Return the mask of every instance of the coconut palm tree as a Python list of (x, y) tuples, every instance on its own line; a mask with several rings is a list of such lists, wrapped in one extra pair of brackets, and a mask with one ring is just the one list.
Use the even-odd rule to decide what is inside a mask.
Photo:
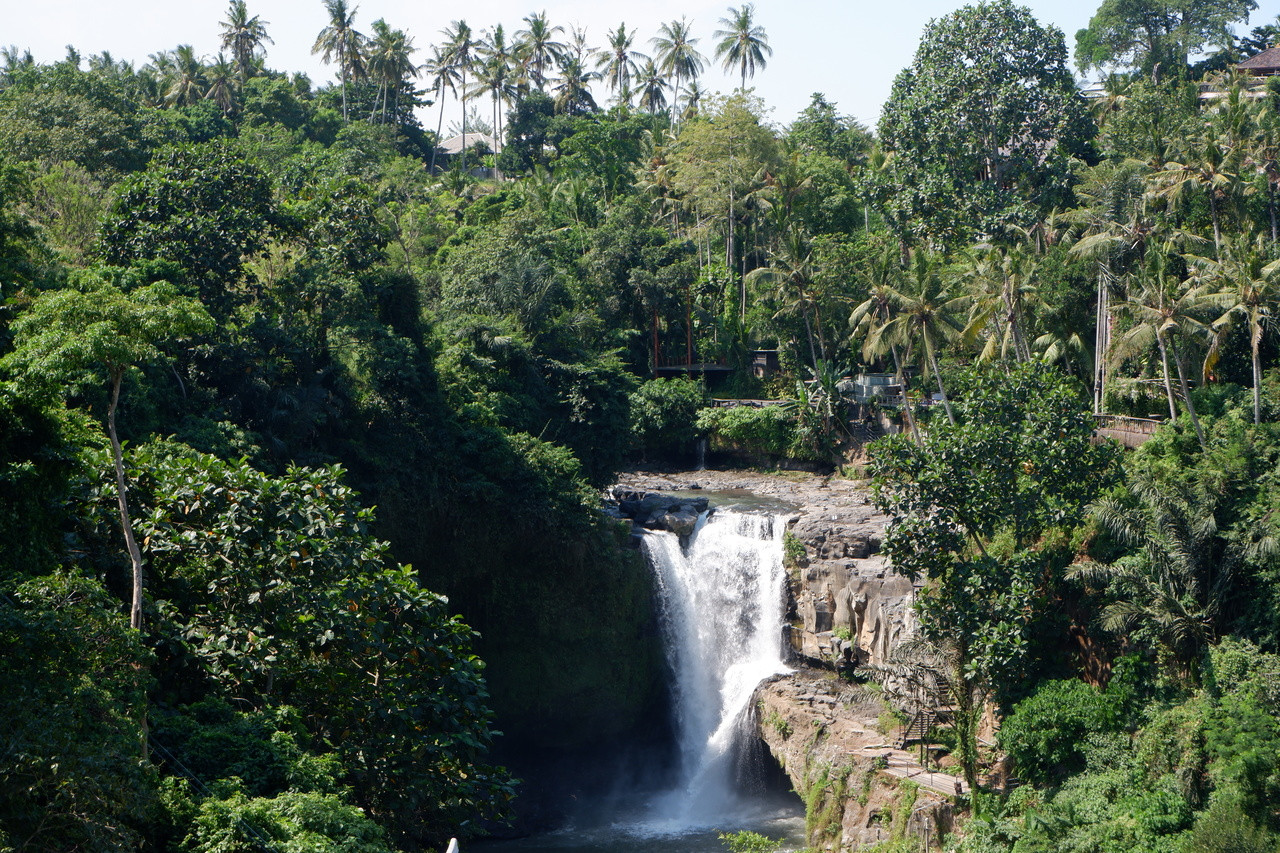
[(467, 116), (466, 104), (468, 95), (467, 82), (467, 74), (474, 62), (479, 44), (465, 20), (455, 20), (442, 33), (445, 39), (444, 51), (448, 62), (457, 69), (460, 81), (457, 91), (460, 93), (463, 116), (461, 130), (462, 143), (461, 152), (462, 170), (465, 174), (467, 148), (466, 144)]
[(595, 111), (597, 107), (590, 90), (590, 83), (601, 78), (598, 73), (585, 68), (580, 60), (569, 56), (560, 63), (558, 82), (553, 88), (555, 99), (555, 108), (559, 112), (571, 115), (580, 115)]
[(1253, 168), (1265, 183), (1266, 189), (1271, 244), (1273, 248), (1280, 242), (1277, 226), (1277, 192), (1280, 188), (1280, 113), (1268, 99), (1255, 119), (1256, 129), (1247, 154), (1247, 164)]
[(746, 274), (747, 285), (759, 281), (773, 284), (783, 304), (774, 317), (789, 313), (799, 313), (803, 319), (813, 368), (815, 372), (820, 371), (819, 363), (827, 361), (827, 352), (822, 327), (819, 301), (813, 287), (815, 268), (810, 244), (798, 227), (791, 225), (783, 230), (781, 238), (770, 254), (770, 264)]
[[(366, 63), (369, 75), (378, 85), (378, 97), (375, 101), (372, 111), (381, 113), (381, 122), (386, 124), (388, 113), (388, 102), (392, 100), (392, 113), (399, 116), (399, 97), (408, 87), (409, 79), (418, 76), (420, 70), (412, 61), (412, 56), (415, 51), (412, 40), (405, 31), (391, 28), (382, 18), (372, 24), (373, 35), (366, 45)], [(378, 98), (382, 102), (379, 109)]]
[(551, 27), (545, 11), (526, 16), (523, 20), (527, 27), (516, 32), (515, 54), (521, 65), (526, 71), (528, 78), (539, 91), (544, 91), (547, 81), (546, 71), (550, 67), (556, 66), (565, 54), (566, 46), (561, 42), (556, 40), (557, 35), (564, 32), (564, 28), (558, 25)]
[(705, 57), (695, 48), (699, 39), (690, 37), (691, 23), (682, 17), (680, 20), (662, 24), (659, 29), (659, 35), (651, 39), (659, 69), (673, 80), (673, 107), (679, 105), (679, 96), (682, 83), (695, 80), (705, 67)]
[(896, 294), (898, 314), (893, 322), (897, 325), (896, 335), (900, 340), (919, 342), (926, 372), (934, 376), (944, 409), (951, 424), (955, 425), (955, 418), (942, 379), (937, 358), (938, 351), (943, 344), (960, 336), (965, 326), (960, 319), (969, 302), (967, 296), (953, 294), (948, 291), (941, 277), (937, 259), (924, 251), (916, 251), (907, 270), (905, 284)]
[(195, 53), (192, 45), (179, 45), (174, 51), (151, 57), (162, 76), (164, 88), (164, 101), (167, 106), (174, 107), (190, 106), (203, 98), (208, 90), (203, 62)]
[(637, 81), (640, 108), (651, 114), (655, 114), (665, 109), (667, 105), (665, 91), (668, 85), (662, 73), (658, 68), (654, 60), (649, 59), (639, 71)]
[(730, 7), (728, 16), (718, 21), (724, 29), (716, 30), (712, 36), (721, 40), (716, 44), (715, 57), (720, 60), (725, 71), (729, 73), (736, 65), (741, 75), (741, 88), (745, 91), (745, 83), (748, 76), (754, 77), (757, 68), (763, 69), (767, 63), (766, 57), (773, 54), (763, 27), (753, 24), (754, 4), (747, 3), (740, 7)]
[(695, 120), (700, 114), (700, 105), (707, 93), (695, 79), (689, 85), (685, 95), (685, 104), (681, 109), (677, 103), (672, 105), (678, 109), (679, 118), (683, 121)]
[(1238, 185), (1243, 152), (1221, 140), (1212, 125), (1182, 162), (1173, 161), (1166, 163), (1164, 169), (1152, 176), (1156, 194), (1176, 201), (1189, 192), (1200, 190), (1204, 192), (1209, 204), (1213, 226), (1215, 254), (1220, 253), (1222, 238), (1221, 219), (1224, 207), (1234, 196)]
[(1223, 313), (1210, 324), (1214, 332), (1213, 356), (1217, 354), (1217, 346), (1226, 331), (1243, 320), (1248, 326), (1251, 350), (1252, 366), (1254, 423), (1261, 423), (1261, 374), (1260, 345), (1265, 330), (1272, 324), (1280, 292), (1280, 262), (1268, 262), (1264, 238), (1260, 235), (1251, 240), (1246, 234), (1228, 242), (1224, 254), (1220, 260), (1189, 255), (1185, 256), (1194, 271), (1195, 280), (1208, 286), (1205, 302), (1223, 309)]
[(1039, 301), (1038, 267), (1035, 258), (1018, 247), (1004, 248), (987, 245), (977, 248), (970, 253), (961, 278), (968, 286), (970, 301), (969, 322), (965, 329), (965, 337), (971, 340), (987, 332), (994, 320), (995, 334), (986, 334), (986, 345), (979, 356), (980, 360), (991, 360), (997, 353), (1004, 359), (1012, 348), (1015, 361), (1024, 362), (1031, 360), (1031, 352), (1026, 333), (1028, 304)]
[(214, 63), (206, 69), (206, 76), (209, 86), (203, 97), (213, 101), (222, 111), (225, 116), (231, 113), (235, 110), (235, 92), (236, 70), (232, 62), (227, 59), (224, 54), (219, 53)]
[(362, 47), (365, 37), (354, 28), (354, 18), (358, 7), (349, 8), (345, 0), (325, 0), (325, 6), (330, 22), (319, 32), (312, 48), (312, 54), (320, 54), (322, 62), (329, 64), (336, 59), (338, 66), (342, 89), (343, 119), (348, 118), (347, 89), (348, 78), (358, 78), (363, 75)]
[(920, 438), (907, 391), (904, 363), (910, 359), (910, 352), (904, 353), (895, 334), (900, 327), (897, 322), (902, 300), (898, 291), (902, 276), (896, 249), (889, 249), (872, 259), (863, 274), (868, 290), (868, 297), (852, 310), (849, 320), (853, 338), (862, 338), (861, 356), (868, 363), (880, 362), (887, 355), (892, 357), (896, 381), (904, 396), (903, 412), (914, 440), (919, 444)]
[(477, 47), (481, 61), (475, 66), (476, 84), (473, 88), (472, 95), (490, 94), (493, 102), (493, 127), (495, 139), (502, 139), (502, 107), (504, 103), (510, 103), (518, 93), (513, 67), (514, 55), (506, 40), (504, 27), (499, 23)]
[(1154, 343), (1160, 354), (1162, 374), (1171, 419), (1177, 419), (1177, 407), (1169, 370), (1170, 357), (1174, 361), (1182, 395), (1201, 446), (1205, 446), (1204, 432), (1197, 417), (1177, 340), (1197, 335), (1208, 338), (1210, 329), (1200, 318), (1207, 305), (1204, 287), (1191, 287), (1170, 272), (1168, 253), (1162, 251), (1153, 253), (1138, 273), (1129, 276), (1129, 296), (1118, 305), (1119, 309), (1129, 315), (1132, 326), (1113, 343), (1111, 355), (1112, 363), (1117, 365), (1128, 359), (1141, 357), (1149, 353)]
[(1099, 501), (1090, 511), (1094, 518), (1122, 544), (1136, 550), (1136, 555), (1108, 564), (1083, 562), (1070, 567), (1067, 577), (1108, 584), (1116, 599), (1102, 610), (1103, 626), (1112, 631), (1129, 631), (1138, 627), (1150, 628), (1171, 653), (1184, 675), (1194, 675), (1194, 665), (1204, 648), (1216, 639), (1220, 615), (1229, 593), (1241, 552), (1218, 534), (1216, 492), (1202, 484), (1181, 484), (1158, 481), (1153, 474), (1138, 466), (1130, 475), (1128, 485), (1134, 501), (1111, 497)]
[(264, 44), (273, 44), (272, 40), (267, 34), (267, 23), (258, 16), (249, 17), (245, 0), (231, 0), (226, 19), (222, 24), (221, 47), (230, 51), (241, 86), (256, 69), (255, 56)]
[(607, 80), (610, 91), (614, 92), (618, 102), (630, 104), (631, 82), (637, 71), (637, 60), (649, 59), (646, 55), (632, 49), (636, 30), (628, 32), (625, 23), (621, 23), (617, 29), (608, 34), (608, 47), (597, 51), (596, 64), (603, 78)]
[(421, 69), (430, 82), (431, 90), (436, 93), (436, 100), (440, 107), (436, 137), (437, 143), (433, 148), (429, 171), (435, 173), (436, 158), (443, 129), (444, 107), (444, 90), (456, 91), (459, 80), (458, 69), (452, 64), (444, 47), (434, 44), (431, 56)]

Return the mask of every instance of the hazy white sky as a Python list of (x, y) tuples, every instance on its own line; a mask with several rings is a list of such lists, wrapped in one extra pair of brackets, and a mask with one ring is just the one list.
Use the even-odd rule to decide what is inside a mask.
[[(896, 74), (910, 62), (926, 22), (965, 4), (960, 0), (756, 0), (756, 20), (765, 29), (774, 52), (765, 69), (750, 83), (773, 110), (772, 120), (782, 125), (793, 120), (815, 91), (823, 91), (839, 110), (873, 127)], [(69, 43), (86, 56), (108, 50), (114, 57), (144, 64), (150, 54), (188, 42), (208, 57), (218, 52), (220, 25), (229, 3), (222, 0), (3, 0), (4, 13), (0, 20), (0, 44), (31, 50), (40, 63), (61, 59)], [(403, 0), (356, 0), (358, 30), (367, 33), (377, 17), (409, 32), (419, 50), (417, 61), (425, 61), (425, 47), (441, 40), (439, 33), (452, 19), (463, 18), (476, 32), (502, 22), (512, 35), (526, 14), (545, 9), (553, 24), (586, 26), (592, 45), (603, 45), (606, 32), (622, 22), (638, 30), (637, 47), (647, 52), (660, 23), (684, 16), (691, 19), (700, 50), (709, 57), (714, 51), (712, 34), (731, 3), (699, 0), (652, 0), (636, 4), (584, 0), (467, 0), (450, 4)], [(305, 72), (318, 84), (334, 79), (332, 71), (309, 52), (316, 35), (327, 22), (322, 0), (248, 0), (249, 11), (265, 20), (275, 45), (268, 45), (267, 63), (273, 69)], [(1070, 50), (1077, 30), (1085, 26), (1101, 0), (1025, 0), (1042, 24), (1054, 24), (1064, 32)], [(727, 92), (736, 86), (737, 75), (727, 76), (713, 63), (703, 78), (705, 89)], [(1259, 9), (1250, 17), (1250, 27), (1273, 19), (1280, 11), (1280, 0), (1259, 0)]]

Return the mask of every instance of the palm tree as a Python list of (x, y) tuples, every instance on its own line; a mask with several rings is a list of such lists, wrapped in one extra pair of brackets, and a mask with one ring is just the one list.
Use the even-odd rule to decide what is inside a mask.
[(460, 81), (458, 92), (460, 93), (463, 116), (461, 130), (462, 141), (461, 152), (462, 170), (465, 174), (467, 149), (466, 142), (467, 117), (466, 104), (468, 95), (467, 86), (467, 73), (473, 64), (478, 43), (475, 39), (471, 29), (464, 20), (455, 20), (442, 33), (445, 39), (444, 51), (448, 62), (458, 70)]
[(672, 104), (677, 108), (680, 119), (684, 121), (696, 119), (700, 114), (700, 107), (702, 100), (707, 94), (695, 79), (690, 84), (686, 92), (684, 108), (679, 108), (679, 104)]
[(872, 259), (864, 274), (868, 287), (868, 297), (851, 311), (849, 322), (854, 338), (862, 337), (861, 355), (867, 363), (880, 362), (886, 354), (892, 357), (896, 380), (904, 398), (903, 412), (914, 440), (919, 443), (920, 435), (915, 422), (907, 390), (903, 355), (895, 335), (901, 300), (898, 290), (901, 274), (896, 250), (889, 249)]
[(597, 107), (590, 90), (590, 83), (600, 78), (598, 73), (586, 69), (580, 60), (569, 56), (560, 63), (560, 74), (557, 85), (553, 89), (555, 96), (555, 108), (559, 112), (571, 115), (580, 115), (594, 111)]
[(1221, 223), (1222, 207), (1234, 194), (1239, 176), (1241, 152), (1219, 140), (1215, 129), (1211, 127), (1199, 141), (1195, 150), (1181, 162), (1166, 162), (1164, 169), (1153, 176), (1157, 194), (1176, 200), (1189, 191), (1198, 189), (1204, 191), (1209, 203), (1214, 235), (1215, 254), (1221, 251), (1222, 234)]
[(965, 337), (971, 339), (985, 332), (994, 318), (997, 332), (986, 336), (987, 344), (979, 358), (988, 361), (998, 352), (1004, 358), (1011, 347), (1016, 361), (1025, 362), (1031, 360), (1031, 350), (1024, 331), (1027, 304), (1038, 300), (1037, 264), (1034, 258), (1018, 247), (1005, 249), (986, 245), (971, 253), (963, 277), (970, 285), (970, 318), (965, 330)]
[(236, 79), (236, 72), (234, 66), (223, 54), (219, 53), (214, 63), (208, 67), (206, 77), (209, 87), (204, 96), (211, 100), (227, 115), (234, 111), (235, 106), (234, 91), (234, 83)]
[(502, 106), (504, 102), (508, 103), (517, 95), (517, 87), (513, 78), (513, 54), (506, 42), (504, 28), (500, 23), (479, 46), (478, 51), (482, 60), (476, 67), (477, 82), (472, 91), (473, 95), (489, 94), (493, 101), (493, 127), (495, 140), (502, 139)]
[(325, 6), (330, 22), (319, 33), (312, 48), (312, 54), (320, 54), (323, 62), (329, 65), (335, 58), (338, 63), (342, 89), (343, 119), (348, 118), (347, 91), (348, 78), (362, 76), (363, 64), (361, 55), (364, 38), (354, 27), (354, 17), (358, 7), (348, 9), (346, 0), (325, 0)]
[(221, 46), (230, 51), (242, 86), (255, 69), (255, 55), (264, 44), (273, 44), (272, 39), (267, 35), (266, 26), (268, 22), (262, 21), (259, 16), (249, 17), (245, 0), (231, 0), (226, 19), (222, 24)]
[(559, 63), (565, 53), (565, 45), (556, 40), (556, 36), (564, 31), (563, 27), (550, 25), (545, 11), (526, 16), (523, 20), (527, 27), (516, 32), (515, 54), (522, 66), (526, 69), (528, 77), (539, 91), (544, 91), (547, 80), (546, 69)]
[(741, 88), (745, 91), (745, 83), (748, 76), (754, 77), (757, 67), (763, 69), (767, 63), (766, 56), (772, 56), (772, 51), (764, 29), (753, 22), (754, 4), (748, 3), (740, 7), (730, 7), (728, 16), (718, 22), (725, 28), (714, 32), (714, 37), (720, 39), (715, 50), (716, 58), (720, 60), (725, 71), (729, 72), (736, 66), (741, 74)]
[(610, 90), (614, 92), (620, 103), (630, 103), (631, 81), (637, 71), (637, 60), (649, 58), (641, 53), (632, 49), (636, 30), (628, 32), (624, 22), (617, 29), (608, 35), (608, 47), (598, 51), (596, 64), (602, 75), (608, 82)]
[(1265, 183), (1267, 196), (1267, 205), (1270, 227), (1271, 245), (1276, 247), (1278, 239), (1276, 204), (1277, 191), (1280, 187), (1280, 113), (1269, 100), (1256, 118), (1256, 131), (1248, 152), (1248, 164), (1252, 166)]
[[(373, 23), (373, 37), (366, 46), (366, 61), (369, 75), (378, 82), (381, 104), (381, 121), (386, 124), (388, 100), (394, 98), (393, 111), (398, 117), (400, 94), (406, 90), (410, 78), (418, 76), (420, 70), (412, 61), (412, 55), (415, 51), (412, 40), (405, 31), (391, 28), (382, 18)], [(375, 99), (374, 110), (379, 110)]]
[(943, 383), (937, 359), (938, 349), (945, 343), (958, 337), (964, 329), (959, 317), (967, 305), (968, 297), (951, 295), (946, 289), (939, 273), (936, 260), (925, 251), (917, 251), (908, 270), (906, 285), (897, 292), (898, 316), (894, 321), (899, 327), (897, 334), (901, 340), (920, 342), (926, 370), (933, 373), (949, 422), (954, 426), (955, 420)]
[(698, 39), (690, 37), (691, 25), (685, 18), (661, 24), (658, 36), (651, 39), (659, 69), (673, 80), (673, 107), (678, 106), (681, 84), (687, 81), (695, 80), (705, 67), (705, 59), (696, 48)]
[(431, 89), (436, 92), (436, 99), (440, 106), (436, 139), (436, 144), (433, 148), (429, 171), (434, 174), (437, 154), (443, 128), (444, 106), (444, 92), (446, 88), (455, 92), (459, 79), (458, 70), (450, 61), (447, 51), (442, 47), (437, 45), (432, 47), (432, 55), (422, 68), (431, 82)]
[(1151, 257), (1139, 273), (1130, 277), (1130, 296), (1120, 303), (1121, 310), (1127, 312), (1133, 325), (1113, 343), (1111, 355), (1113, 363), (1118, 364), (1129, 358), (1139, 357), (1150, 351), (1154, 343), (1160, 354), (1163, 381), (1171, 419), (1177, 419), (1176, 399), (1172, 386), (1168, 361), (1173, 357), (1183, 398), (1201, 446), (1205, 447), (1205, 437), (1195, 410), (1177, 340), (1190, 334), (1208, 335), (1209, 328), (1198, 318), (1206, 304), (1204, 289), (1187, 286), (1168, 271), (1168, 256), (1163, 252), (1153, 252)]
[(1116, 599), (1102, 610), (1103, 626), (1112, 631), (1127, 631), (1141, 625), (1152, 629), (1173, 655), (1184, 675), (1193, 674), (1194, 664), (1205, 647), (1216, 639), (1218, 620), (1232, 585), (1234, 569), (1240, 558), (1239, 549), (1225, 543), (1218, 531), (1216, 491), (1201, 484), (1185, 485), (1157, 481), (1154, 475), (1139, 466), (1130, 474), (1129, 487), (1133, 502), (1111, 497), (1099, 501), (1091, 510), (1093, 517), (1122, 544), (1137, 551), (1137, 555), (1108, 564), (1085, 562), (1072, 566), (1067, 576), (1087, 581), (1108, 582)]
[(762, 281), (774, 284), (784, 304), (774, 317), (789, 313), (799, 313), (804, 322), (812, 365), (815, 372), (820, 372), (819, 364), (828, 360), (822, 328), (819, 302), (812, 286), (815, 271), (811, 246), (798, 227), (791, 225), (784, 230), (776, 248), (770, 252), (770, 266), (751, 271), (746, 277), (747, 284)]
[(195, 53), (192, 45), (179, 45), (173, 52), (151, 57), (164, 78), (164, 100), (166, 105), (173, 107), (189, 106), (196, 103), (203, 98), (208, 89), (205, 79), (205, 69), (201, 60)]
[(665, 90), (668, 85), (662, 74), (653, 60), (649, 58), (639, 72), (637, 82), (640, 99), (639, 104), (640, 108), (652, 114), (656, 114), (667, 107)]
[(1210, 326), (1215, 333), (1214, 356), (1223, 333), (1240, 321), (1246, 321), (1249, 331), (1252, 365), (1254, 422), (1261, 423), (1260, 389), (1261, 385), (1260, 345), (1266, 327), (1272, 324), (1275, 307), (1280, 296), (1280, 262), (1268, 263), (1262, 235), (1253, 240), (1243, 235), (1235, 240), (1229, 241), (1223, 258), (1219, 260), (1187, 255), (1197, 279), (1207, 284), (1213, 290), (1206, 297), (1206, 301), (1225, 310)]

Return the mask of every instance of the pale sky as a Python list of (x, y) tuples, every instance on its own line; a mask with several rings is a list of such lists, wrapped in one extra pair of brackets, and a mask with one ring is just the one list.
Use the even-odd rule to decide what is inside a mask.
[[(772, 110), (772, 122), (790, 123), (819, 90), (843, 112), (874, 128), (895, 75), (910, 63), (926, 22), (964, 5), (963, 0), (756, 0), (756, 22), (765, 28), (774, 55), (750, 83)], [(144, 64), (150, 54), (187, 42), (208, 58), (218, 53), (220, 22), (226, 18), (227, 0), (2, 0), (0, 43), (30, 50), (41, 63), (61, 60), (69, 43), (86, 56), (107, 50), (116, 58)], [(623, 22), (638, 30), (635, 47), (647, 53), (660, 24), (685, 16), (691, 20), (699, 49), (710, 58), (715, 51), (712, 34), (731, 3), (699, 0), (655, 0), (634, 4), (585, 0), (469, 0), (450, 4), (403, 0), (357, 0), (356, 29), (367, 34), (378, 17), (409, 33), (419, 50), (414, 61), (425, 62), (427, 46), (441, 41), (440, 32), (453, 19), (462, 18), (477, 32), (502, 22), (509, 36), (522, 27), (523, 16), (545, 9), (552, 24), (585, 26), (592, 46), (604, 45), (606, 32)], [(317, 34), (327, 23), (322, 0), (248, 0), (248, 10), (268, 23), (267, 66), (280, 71), (305, 71), (317, 85), (334, 79), (333, 71), (309, 52)], [(1053, 24), (1064, 32), (1070, 52), (1075, 32), (1086, 25), (1101, 0), (1024, 0), (1042, 24)], [(703, 77), (704, 89), (729, 93), (737, 84), (737, 75), (725, 75), (713, 61)], [(1260, 0), (1248, 27), (1274, 20), (1280, 9), (1280, 0)], [(446, 123), (457, 119), (459, 111), (446, 107)], [(423, 123), (435, 127), (433, 108)], [(597, 100), (604, 105), (607, 93), (597, 90)]]

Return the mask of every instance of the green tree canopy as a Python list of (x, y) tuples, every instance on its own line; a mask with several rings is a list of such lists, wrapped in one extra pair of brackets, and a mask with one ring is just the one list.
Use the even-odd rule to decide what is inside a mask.
[(1069, 69), (1064, 39), (1058, 28), (1041, 26), (1026, 7), (1016, 6), (1009, 0), (992, 0), (963, 8), (928, 24), (912, 64), (898, 75), (879, 124), (879, 139), (892, 156), (886, 175), (886, 213), (904, 236), (949, 242), (982, 233), (1000, 237), (1014, 224), (1028, 225), (1033, 217), (1061, 202), (1070, 158), (1082, 154), (1090, 133), (1090, 122)]
[(1255, 0), (1103, 0), (1087, 27), (1076, 34), (1076, 62), (1084, 69), (1120, 66), (1135, 67), (1155, 77), (1185, 74), (1189, 57), (1212, 45), (1231, 44), (1230, 24), (1247, 19), (1250, 12), (1258, 7)]

